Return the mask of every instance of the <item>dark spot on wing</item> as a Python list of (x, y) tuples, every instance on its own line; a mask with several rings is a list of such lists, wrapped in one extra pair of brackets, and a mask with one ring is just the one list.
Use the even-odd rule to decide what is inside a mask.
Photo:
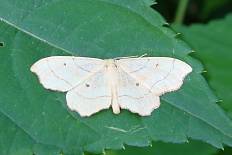
[(66, 66), (68, 64), (65, 63), (62, 65)]
[(158, 62), (155, 66), (156, 69), (159, 65)]
[(117, 68), (119, 67), (115, 64), (114, 63), (116, 69)]
[(136, 86), (139, 86), (139, 83), (136, 83)]
[(86, 87), (90, 87), (90, 85), (86, 83), (85, 85)]

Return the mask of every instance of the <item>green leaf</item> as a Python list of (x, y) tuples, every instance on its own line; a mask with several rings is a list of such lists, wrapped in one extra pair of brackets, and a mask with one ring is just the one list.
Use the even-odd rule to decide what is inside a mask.
[[(175, 144), (159, 142), (154, 142), (152, 146), (153, 147), (146, 147), (142, 148), (134, 147), (126, 147), (126, 149), (124, 150), (116, 151), (112, 152), (107, 152), (106, 155), (197, 155), (210, 155), (215, 154), (216, 150), (216, 149), (211, 146), (208, 145), (197, 141), (191, 141), (190, 143), (182, 144)], [(201, 148), (199, 149), (195, 150), (197, 149), (195, 148)]]
[[(1, 64), (0, 69), (0, 88), (5, 88), (0, 90), (0, 112), (3, 118), (0, 124), (6, 128), (14, 126), (15, 130), (23, 131), (23, 149), (42, 154), (52, 154), (45, 148), (49, 147), (50, 152), (61, 152), (65, 154), (79, 154), (85, 151), (99, 153), (106, 149), (122, 149), (124, 144), (136, 146), (148, 146), (152, 140), (159, 140), (176, 143), (185, 142), (190, 138), (204, 141), (222, 149), (223, 144), (232, 146), (232, 123), (216, 103), (216, 99), (201, 74), (202, 67), (199, 62), (187, 55), (192, 50), (182, 41), (175, 38), (176, 34), (167, 27), (163, 26), (165, 22), (159, 14), (140, 1), (78, 0), (31, 1), (27, 0), (18, 1), (14, 0), (8, 1), (1, 0), (0, 11), (0, 42), (5, 43), (0, 49)], [(76, 113), (69, 110), (66, 105), (65, 94), (44, 89), (39, 83), (35, 75), (29, 71), (30, 66), (36, 61), (44, 57), (55, 55), (76, 55), (104, 58), (133, 55), (141, 55), (145, 53), (151, 56), (168, 56), (180, 59), (190, 64), (194, 70), (186, 79), (182, 88), (178, 91), (167, 94), (161, 97), (161, 107), (153, 112), (151, 117), (141, 117), (125, 110), (118, 115), (113, 115), (111, 110), (102, 111), (89, 118), (82, 118)], [(11, 144), (12, 139), (8, 138), (7, 144)], [(15, 133), (7, 133), (12, 137)], [(11, 146), (9, 145), (6, 149), (10, 150)], [(4, 147), (2, 141), (0, 147)], [(31, 147), (34, 143), (37, 147)]]
[[(217, 20), (213, 21), (206, 25), (200, 24), (195, 24), (189, 27), (185, 27), (181, 26), (175, 27), (175, 29), (181, 32), (183, 37), (192, 47), (196, 52), (192, 54), (203, 62), (206, 70), (205, 75), (211, 87), (215, 90), (216, 94), (221, 100), (220, 104), (227, 112), (232, 119), (232, 96), (231, 92), (232, 88), (232, 81), (231, 83), (232, 75), (231, 69), (232, 63), (231, 59), (232, 55), (231, 53), (232, 47), (231, 41), (232, 39), (231, 27), (232, 23), (232, 13), (224, 19)], [(232, 148), (225, 148), (226, 149), (222, 151), (218, 154), (232, 154)], [(199, 36), (200, 33), (200, 38)]]
[[(229, 16), (222, 20), (216, 20), (211, 22), (207, 25), (196, 24), (190, 27), (176, 27), (176, 29), (183, 33), (184, 38), (192, 47), (196, 52), (193, 54), (203, 62), (207, 72), (206, 76), (209, 81), (211, 87), (215, 90), (216, 94), (222, 101), (220, 104), (229, 114), (232, 119), (232, 92), (231, 94), (232, 86), (232, 81), (231, 83), (232, 75), (231, 69), (232, 63), (231, 59), (232, 55), (231, 53), (232, 47), (231, 41), (232, 39), (232, 32), (230, 31), (232, 23), (232, 15)], [(199, 36), (200, 33), (200, 38)]]
[(0, 128), (1, 126), (0, 135), (0, 154), (3, 155), (32, 155), (33, 153), (37, 155), (43, 155), (47, 154), (52, 155), (60, 155), (60, 149), (51, 145), (43, 144), (38, 143), (37, 140), (30, 136), (30, 134), (25, 131), (19, 126), (16, 125), (13, 120), (10, 119), (6, 114), (0, 113)]

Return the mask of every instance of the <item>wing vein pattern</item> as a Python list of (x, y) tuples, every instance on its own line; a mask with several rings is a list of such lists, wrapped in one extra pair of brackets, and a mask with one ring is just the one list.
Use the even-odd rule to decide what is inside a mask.
[(127, 109), (134, 113), (138, 113), (139, 115), (144, 116), (150, 115), (152, 111), (160, 106), (160, 96), (165, 93), (179, 89), (183, 83), (184, 77), (192, 71), (192, 68), (187, 64), (177, 59), (166, 57), (145, 57), (143, 58), (136, 58), (122, 59), (117, 61), (120, 76), (119, 81), (119, 87), (118, 91), (119, 99), (119, 104), (122, 109)]
[(142, 116), (150, 115), (152, 111), (160, 106), (160, 96), (165, 93), (179, 89), (183, 83), (185, 76), (191, 72), (192, 68), (186, 63), (177, 59), (166, 57), (157, 57), (129, 58), (105, 60), (94, 58), (66, 56), (53, 56), (51, 57), (43, 58), (32, 65), (30, 70), (38, 75), (40, 83), (47, 89), (63, 92), (67, 92), (66, 97), (68, 107), (72, 110), (77, 112), (82, 116), (89, 116), (103, 109), (107, 109), (111, 106), (114, 108), (113, 112), (116, 114), (114, 106), (122, 109), (127, 109), (134, 113), (137, 113)]

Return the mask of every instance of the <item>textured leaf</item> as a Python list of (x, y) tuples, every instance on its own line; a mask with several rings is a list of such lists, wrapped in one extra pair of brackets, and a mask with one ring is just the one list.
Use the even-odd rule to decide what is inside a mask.
[[(216, 150), (216, 149), (211, 146), (207, 145), (208, 144), (201, 143), (197, 141), (191, 141), (190, 143), (180, 144), (175, 144), (159, 142), (154, 142), (152, 146), (153, 147), (146, 147), (142, 148), (134, 147), (126, 147), (126, 149), (124, 150), (116, 151), (112, 152), (107, 152), (106, 155), (210, 155), (215, 154)], [(195, 150), (197, 149), (195, 148), (201, 148), (199, 149)]]
[(0, 113), (0, 128), (1, 126), (0, 135), (0, 154), (3, 155), (32, 155), (33, 153), (36, 155), (47, 155), (45, 154), (54, 155), (60, 155), (60, 148), (45, 144), (41, 144), (37, 142), (37, 140), (32, 137), (25, 131), (21, 127), (16, 125), (13, 120), (12, 120), (6, 115), (2, 113)]
[[(231, 30), (232, 22), (232, 15), (229, 16), (222, 20), (214, 21), (207, 25), (194, 25), (190, 27), (176, 27), (176, 29), (183, 33), (184, 38), (193, 48), (197, 52), (193, 54), (202, 61), (206, 67), (206, 71), (207, 71), (206, 75), (208, 78), (210, 85), (215, 91), (217, 95), (222, 101), (221, 105), (228, 111), (232, 119), (232, 92), (231, 94), (232, 86), (232, 81), (231, 83), (232, 75), (231, 69), (232, 63), (231, 59), (232, 57), (231, 51), (232, 49), (232, 34)], [(200, 38), (199, 36), (200, 33)]]
[[(5, 88), (0, 91), (0, 111), (2, 116), (1, 126), (8, 128), (14, 127), (16, 131), (22, 132), (22, 149), (40, 154), (51, 154), (46, 148), (55, 154), (61, 151), (65, 154), (79, 154), (84, 151), (99, 153), (106, 149), (120, 149), (125, 144), (137, 146), (148, 146), (152, 140), (160, 140), (168, 142), (186, 142), (188, 137), (205, 141), (221, 149), (223, 143), (232, 146), (232, 123), (215, 102), (216, 100), (203, 77), (200, 75), (202, 68), (200, 63), (187, 54), (192, 50), (183, 42), (175, 38), (176, 34), (169, 29), (163, 26), (165, 22), (158, 14), (142, 1), (131, 1), (75, 0), (33, 1), (26, 0), (18, 1), (14, 0), (8, 1), (1, 0), (0, 11), (0, 42), (5, 43), (0, 49), (1, 64), (0, 69), (0, 88)], [(92, 56), (102, 58), (133, 55), (141, 55), (145, 53), (154, 56), (169, 56), (178, 58), (191, 64), (194, 70), (186, 79), (183, 87), (179, 91), (170, 93), (161, 97), (162, 106), (154, 112), (151, 117), (140, 117), (125, 110), (119, 115), (113, 115), (111, 110), (106, 110), (88, 118), (81, 118), (74, 112), (69, 111), (66, 105), (65, 94), (46, 90), (40, 85), (37, 78), (29, 70), (30, 66), (36, 61), (41, 58), (53, 55), (71, 55)], [(12, 138), (6, 139), (8, 145), (7, 150), (11, 149)], [(0, 147), (4, 147), (5, 139), (1, 139)], [(18, 135), (8, 132), (10, 138)]]
[[(228, 15), (225, 19), (217, 20), (210, 23), (206, 25), (196, 24), (192, 26), (188, 27), (175, 27), (175, 29), (183, 33), (182, 35), (185, 40), (192, 46), (195, 51), (194, 55), (202, 61), (206, 67), (206, 76), (208, 80), (210, 85), (215, 91), (217, 95), (221, 100), (220, 104), (227, 112), (232, 119), (232, 92), (231, 94), (232, 86), (232, 81), (231, 83), (232, 75), (231, 69), (232, 63), (231, 59), (232, 57), (231, 51), (232, 49), (232, 42), (231, 44), (232, 36), (231, 30), (232, 22), (232, 15)], [(226, 149), (218, 154), (232, 154), (232, 148), (225, 148)], [(200, 38), (198, 37), (200, 33)]]
[[(195, 24), (191, 26), (187, 27), (181, 26), (174, 26), (175, 30), (182, 33), (184, 40), (187, 41), (196, 52), (192, 54), (202, 60), (203, 64), (205, 65), (207, 80), (209, 80), (210, 85), (215, 91), (219, 97), (223, 100), (221, 105), (231, 114), (232, 112), (232, 99), (231, 94), (229, 90), (232, 90), (232, 82), (231, 84), (232, 74), (231, 69), (232, 63), (230, 53), (232, 49), (232, 44), (230, 43), (232, 39), (232, 33), (230, 33), (230, 29), (232, 24), (232, 14), (226, 18), (222, 20), (213, 21), (209, 24), (205, 25), (201, 24)], [(195, 141), (188, 144), (169, 144), (157, 142), (153, 143), (153, 147), (140, 148), (130, 147), (120, 151), (107, 153), (106, 155), (122, 155), (131, 154), (135, 155), (139, 154), (148, 155), (156, 155), (163, 154), (167, 155), (172, 154), (172, 155), (177, 154), (177, 155), (184, 154), (186, 155), (191, 154), (195, 155), (196, 154), (208, 155), (212, 154), (217, 151), (208, 146)], [(230, 154), (229, 150), (232, 148), (227, 148), (220, 153), (222, 154)], [(197, 150), (196, 148), (202, 148)], [(198, 37), (201, 33), (200, 38)]]

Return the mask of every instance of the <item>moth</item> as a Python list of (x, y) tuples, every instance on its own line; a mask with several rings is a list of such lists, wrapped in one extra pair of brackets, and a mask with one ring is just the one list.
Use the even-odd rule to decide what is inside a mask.
[(125, 109), (143, 116), (151, 115), (152, 111), (160, 106), (160, 97), (163, 93), (174, 91), (179, 89), (183, 83), (185, 76), (189, 74), (192, 70), (191, 66), (180, 60), (169, 57), (145, 57), (113, 59), (105, 59), (107, 60), (85, 57), (63, 56), (53, 56), (51, 57), (43, 58), (32, 65), (30, 69), (33, 72), (37, 75), (41, 84), (47, 89), (63, 92), (67, 92), (66, 97), (67, 105), (72, 111), (76, 111), (82, 116), (90, 116), (104, 109), (112, 108), (114, 114), (119, 114), (121, 109)]

